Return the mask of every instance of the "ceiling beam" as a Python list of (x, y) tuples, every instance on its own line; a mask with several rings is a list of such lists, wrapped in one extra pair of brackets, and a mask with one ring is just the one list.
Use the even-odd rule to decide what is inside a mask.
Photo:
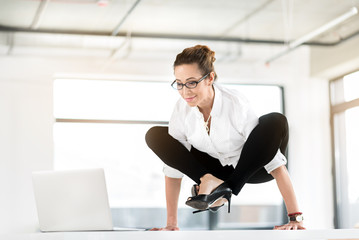
[(137, 6), (140, 2), (142, 0), (137, 0), (127, 12), (123, 18), (121, 20), (117, 26), (116, 26), (111, 35), (114, 36), (116, 36), (120, 31), (121, 26), (122, 26), (129, 16)]
[[(288, 43), (276, 40), (256, 39), (237, 38), (231, 37), (206, 36), (200, 35), (183, 35), (167, 34), (145, 33), (131, 33), (131, 38), (138, 38), (171, 39), (188, 40), (211, 41), (234, 42), (248, 43), (259, 44), (265, 44), (284, 45)], [(30, 33), (37, 33), (60, 34), (87, 35), (90, 36), (111, 36), (111, 33), (107, 32), (78, 31), (68, 30), (39, 29), (23, 28), (10, 27), (6, 26), (0, 25), (0, 32), (8, 32), (15, 33), (19, 32)], [(329, 47), (338, 45), (343, 42), (351, 38), (355, 37), (359, 35), (359, 30), (346, 37), (336, 42), (331, 43), (315, 42), (310, 42), (303, 43), (303, 45), (312, 46), (322, 46)], [(128, 33), (119, 32), (116, 36), (122, 37), (126, 37)]]
[(306, 42), (311, 40), (312, 39), (342, 23), (348, 19), (358, 14), (358, 10), (356, 7), (352, 7), (349, 11), (336, 18), (320, 27), (301, 37), (300, 38), (289, 43), (285, 49), (277, 54), (266, 61), (266, 65), (272, 62), (282, 56), (292, 51), (301, 45), (305, 44)]
[(40, 3), (36, 13), (33, 21), (30, 28), (33, 29), (38, 29), (39, 26), (41, 22), (42, 17), (50, 0), (42, 0)]
[(263, 10), (272, 2), (275, 0), (267, 0), (266, 2), (255, 9), (247, 15), (242, 18), (223, 31), (221, 35), (223, 37), (227, 36), (232, 31), (243, 23), (247, 21), (254, 16), (254, 15)]

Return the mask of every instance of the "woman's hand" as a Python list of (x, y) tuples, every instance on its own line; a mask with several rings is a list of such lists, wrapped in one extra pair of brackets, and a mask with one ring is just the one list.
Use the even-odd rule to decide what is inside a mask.
[(148, 231), (179, 231), (180, 229), (178, 227), (174, 226), (167, 226), (164, 228), (153, 228)]
[(291, 221), (288, 223), (283, 225), (277, 226), (274, 227), (273, 230), (303, 230), (307, 229), (303, 226), (303, 222), (297, 222)]

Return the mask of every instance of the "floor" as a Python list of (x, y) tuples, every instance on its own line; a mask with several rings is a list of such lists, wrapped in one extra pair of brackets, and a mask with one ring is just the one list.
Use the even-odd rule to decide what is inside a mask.
[(359, 229), (331, 229), (329, 230), (299, 230), (295, 231), (255, 230), (244, 230), (222, 231), (189, 231), (167, 232), (155, 232), (141, 231), (131, 232), (127, 231), (117, 232), (72, 232), (50, 233), (17, 234), (0, 235), (0, 239), (13, 240), (23, 240), (27, 239), (36, 240), (116, 240), (120, 239), (131, 240), (170, 240), (196, 239), (201, 240), (213, 239), (220, 240), (236, 239), (245, 240), (265, 240), (269, 239), (278, 240), (289, 240), (293, 239), (300, 240), (350, 240), (359, 240)]

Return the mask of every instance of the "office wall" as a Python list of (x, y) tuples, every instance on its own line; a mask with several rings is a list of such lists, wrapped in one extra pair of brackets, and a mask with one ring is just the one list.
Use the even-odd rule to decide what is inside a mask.
[[(0, 232), (36, 231), (36, 210), (34, 207), (34, 203), (32, 191), (31, 172), (34, 170), (47, 169), (51, 169), (52, 165), (53, 148), (52, 143), (52, 120), (51, 116), (52, 106), (51, 82), (43, 83), (34, 81), (26, 82), (32, 77), (21, 71), (18, 66), (13, 66), (17, 71), (18, 77), (23, 79), (0, 77), (0, 189)], [(7, 68), (1, 70), (2, 74)]]
[(355, 71), (359, 70), (359, 36), (348, 40), (336, 46), (332, 47), (313, 47), (311, 51), (311, 75), (313, 76), (330, 79), (336, 78), (349, 73)]
[[(107, 76), (117, 75), (113, 78), (123, 78), (131, 75), (137, 78), (149, 79), (157, 78), (162, 80), (173, 77), (171, 67), (174, 56), (172, 52), (159, 56), (154, 52), (149, 51), (143, 59), (138, 58), (128, 59), (122, 58), (106, 64), (106, 58), (94, 56), (88, 57), (58, 56), (54, 57), (45, 54), (36, 56), (15, 50), (11, 56), (0, 55), (0, 169), (0, 188), (2, 193), (0, 199), (0, 232), (32, 232), (37, 230), (37, 218), (31, 183), (31, 171), (47, 169), (52, 169), (53, 163), (53, 152), (52, 125), (54, 120), (52, 110), (52, 83), (54, 74), (68, 75)], [(334, 227), (332, 221), (333, 216), (331, 170), (328, 91), (328, 80), (310, 78), (310, 48), (303, 47), (268, 66), (254, 60), (243, 62), (222, 60), (217, 62), (216, 68), (220, 81), (244, 83), (279, 84), (283, 85), (285, 89), (286, 113), (289, 121), (291, 138), (289, 151), (290, 171), (301, 209), (306, 215), (306, 225), (309, 229)], [(278, 51), (270, 47), (260, 47), (258, 51)], [(152, 61), (150, 55), (156, 56)], [(211, 47), (216, 50), (215, 46)]]

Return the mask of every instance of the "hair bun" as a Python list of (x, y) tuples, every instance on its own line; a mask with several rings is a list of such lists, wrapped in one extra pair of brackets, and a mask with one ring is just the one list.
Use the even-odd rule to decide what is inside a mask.
[[(196, 45), (193, 47), (185, 48), (182, 52), (177, 55), (173, 66), (175, 67), (184, 64), (190, 64), (194, 63), (198, 64), (199, 69), (201, 70), (202, 74), (206, 74), (210, 72), (215, 72), (214, 68), (214, 64), (213, 64), (216, 60), (215, 56), (215, 52), (211, 50), (208, 46), (204, 45)], [(217, 78), (217, 74), (215, 74), (215, 79)]]

